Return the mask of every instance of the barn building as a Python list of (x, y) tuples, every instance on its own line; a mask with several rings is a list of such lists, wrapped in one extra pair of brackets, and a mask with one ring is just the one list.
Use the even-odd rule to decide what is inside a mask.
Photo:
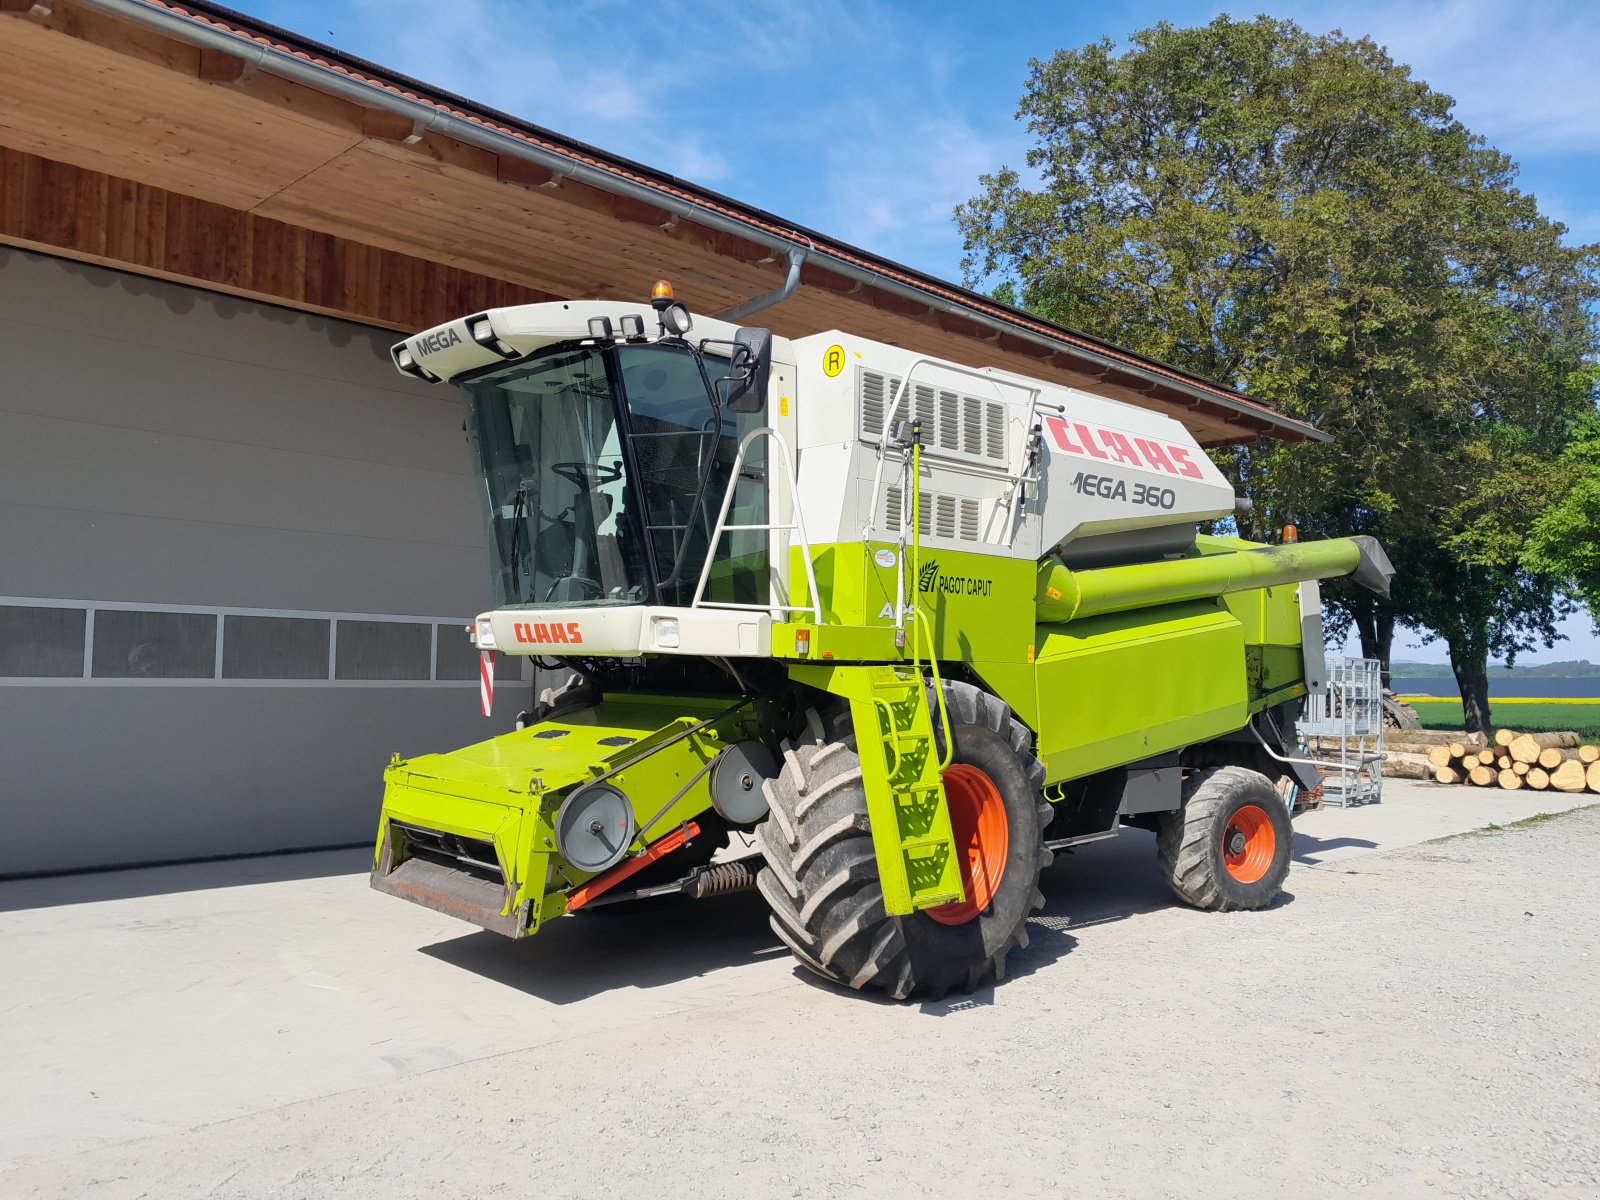
[(758, 320), (786, 337), (838, 328), (970, 364), (1011, 369), (1174, 414), (1207, 445), (1316, 435), (1235, 392), (1036, 318), (696, 186), (199, 0), (0, 0), (0, 778), (0, 876), (362, 842), (373, 832), (382, 767), (392, 753), (450, 749), (504, 727), (520, 705), (516, 694), (486, 723), (477, 710), (476, 660), (462, 626), (489, 602), (489, 584), (458, 399), (394, 371), (386, 349), (399, 335), (487, 307), (560, 298), (640, 299), (664, 275), (696, 312), (737, 314), (757, 297), (779, 298)]

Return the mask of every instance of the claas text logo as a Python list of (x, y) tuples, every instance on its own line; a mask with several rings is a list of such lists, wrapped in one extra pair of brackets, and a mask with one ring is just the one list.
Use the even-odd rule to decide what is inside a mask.
[(575, 622), (566, 624), (552, 623), (517, 623), (513, 625), (514, 636), (519, 643), (544, 644), (582, 644), (583, 638), (579, 624)]

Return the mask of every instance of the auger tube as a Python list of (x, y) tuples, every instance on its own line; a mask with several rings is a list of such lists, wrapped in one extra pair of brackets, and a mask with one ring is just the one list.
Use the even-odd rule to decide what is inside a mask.
[(1222, 596), (1241, 591), (1355, 574), (1363, 584), (1385, 593), (1391, 570), (1380, 546), (1372, 538), (1356, 537), (1227, 552), (1182, 559), (1073, 571), (1051, 556), (1039, 564), (1036, 600), (1038, 620), (1047, 623), (1064, 623), (1080, 618), (1190, 600)]

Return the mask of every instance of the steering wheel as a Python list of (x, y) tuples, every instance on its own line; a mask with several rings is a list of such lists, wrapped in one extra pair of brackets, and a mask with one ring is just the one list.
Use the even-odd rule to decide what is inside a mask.
[(585, 462), (563, 462), (551, 464), (551, 470), (581, 489), (585, 489), (589, 486), (612, 483), (621, 478), (622, 472), (622, 465), (619, 459), (611, 467)]

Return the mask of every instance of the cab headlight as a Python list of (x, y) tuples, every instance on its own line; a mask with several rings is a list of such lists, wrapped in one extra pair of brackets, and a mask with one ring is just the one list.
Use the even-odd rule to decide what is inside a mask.
[(491, 617), (481, 616), (476, 620), (474, 641), (479, 650), (492, 650), (497, 649)]

